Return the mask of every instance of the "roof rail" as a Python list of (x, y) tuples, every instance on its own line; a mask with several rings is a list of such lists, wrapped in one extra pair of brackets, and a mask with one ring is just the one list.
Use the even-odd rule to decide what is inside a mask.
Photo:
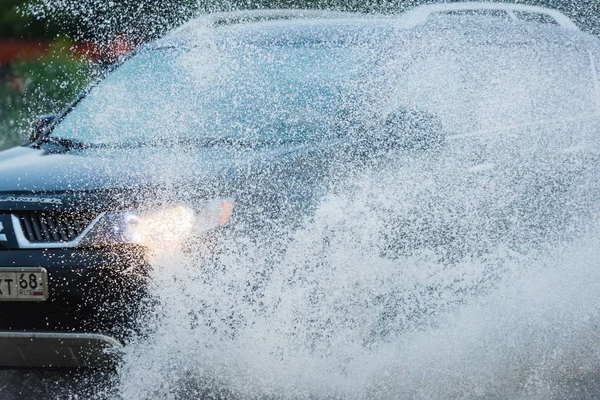
[(204, 27), (214, 27), (259, 22), (282, 20), (302, 19), (307, 18), (311, 19), (346, 18), (353, 18), (366, 15), (357, 13), (320, 10), (294, 9), (259, 9), (252, 10), (225, 12), (203, 14), (176, 28), (157, 42), (164, 44), (170, 40), (175, 39), (189, 31), (195, 29), (199, 26)]
[(479, 11), (494, 10), (506, 12), (512, 18), (516, 20), (518, 19), (514, 12), (521, 12), (539, 14), (548, 16), (554, 19), (559, 26), (566, 29), (580, 31), (576, 24), (563, 13), (555, 10), (537, 6), (488, 2), (459, 2), (457, 3), (448, 3), (423, 5), (410, 10), (401, 15), (402, 24), (408, 27), (413, 27), (425, 23), (430, 15), (438, 13), (442, 13), (458, 11)]
[(313, 18), (317, 19), (322, 18), (349, 18), (358, 16), (361, 14), (346, 12), (320, 10), (298, 9), (260, 9), (256, 10), (248, 10), (242, 11), (224, 12), (205, 15), (201, 19), (213, 26), (232, 25), (244, 23), (270, 21), (275, 20), (287, 20), (292, 19)]

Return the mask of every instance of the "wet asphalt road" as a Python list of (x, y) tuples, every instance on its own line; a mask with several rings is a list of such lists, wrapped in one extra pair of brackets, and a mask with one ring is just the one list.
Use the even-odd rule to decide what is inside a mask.
[[(39, 400), (54, 399), (94, 399), (121, 399), (116, 388), (115, 374), (111, 372), (100, 373), (96, 371), (49, 371), (1, 370), (0, 375), (0, 400), (24, 400), (35, 399)], [(567, 400), (600, 399), (600, 371), (597, 375), (578, 378), (560, 382), (554, 382), (552, 388), (541, 388), (538, 396), (529, 391), (527, 395), (517, 396), (495, 393), (486, 393), (485, 388), (479, 388), (476, 394), (465, 394), (464, 399), (483, 399), (487, 400), (514, 399), (563, 399)], [(186, 398), (173, 393), (172, 398), (185, 400)], [(222, 398), (222, 396), (207, 396), (213, 399)], [(390, 393), (391, 398), (399, 398)]]

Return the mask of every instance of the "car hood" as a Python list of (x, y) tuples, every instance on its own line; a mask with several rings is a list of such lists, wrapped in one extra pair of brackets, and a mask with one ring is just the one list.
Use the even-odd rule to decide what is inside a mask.
[[(314, 150), (310, 145), (295, 145), (246, 149), (213, 147), (176, 150), (171, 148), (99, 149), (74, 150), (66, 152), (55, 152), (32, 147), (18, 147), (0, 152), (0, 208), (7, 209), (36, 207), (40, 204), (69, 206), (70, 200), (80, 203), (84, 197), (97, 203), (100, 199), (92, 199), (92, 193), (104, 194), (102, 201), (121, 202), (119, 194), (134, 192), (137, 196), (155, 197), (158, 192), (176, 193), (182, 196), (191, 191), (194, 196), (207, 196), (234, 190), (240, 190), (264, 170), (267, 163), (271, 168), (278, 165), (284, 166), (296, 157)], [(79, 192), (81, 199), (72, 199)]]
[[(154, 182), (161, 177), (167, 178), (166, 171), (170, 171), (171, 179), (175, 169), (180, 173), (199, 175), (206, 174), (208, 168), (211, 174), (224, 168), (228, 168), (236, 161), (221, 151), (203, 151), (201, 157), (196, 154), (186, 154), (182, 152), (176, 155), (165, 151), (139, 150), (94, 150), (72, 151), (64, 153), (50, 153), (46, 151), (29, 147), (19, 147), (0, 153), (0, 191), (37, 191), (52, 192), (70, 190), (92, 190), (114, 188), (124, 188), (150, 180)], [(239, 155), (237, 161), (244, 162)]]

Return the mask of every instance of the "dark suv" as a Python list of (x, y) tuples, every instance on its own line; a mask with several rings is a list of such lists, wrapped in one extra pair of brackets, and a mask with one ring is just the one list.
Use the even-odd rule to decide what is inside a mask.
[[(0, 152), (0, 366), (81, 366), (109, 360), (113, 349), (121, 347), (131, 333), (142, 328), (134, 324), (152, 297), (147, 285), (152, 247), (183, 243), (188, 236), (210, 236), (233, 226), (250, 235), (282, 225), (295, 226), (314, 206), (340, 173), (391, 152), (400, 160), (403, 152), (428, 152), (435, 158), (448, 149), (469, 165), (500, 165), (486, 136), (502, 129), (473, 118), (472, 110), (482, 104), (482, 93), (491, 94), (501, 74), (486, 82), (485, 76), (505, 69), (499, 61), (523, 56), (521, 65), (565, 58), (561, 70), (546, 69), (560, 81), (599, 55), (598, 41), (580, 32), (561, 14), (535, 7), (476, 4), (424, 7), (399, 18), (313, 11), (271, 11), (219, 14), (191, 21), (160, 40), (145, 46), (115, 67), (60, 114), (40, 119), (34, 126), (31, 144)], [(550, 117), (564, 118), (584, 112), (599, 113), (593, 97), (572, 102), (549, 89), (549, 97), (530, 91), (532, 110), (513, 115), (514, 126), (548, 122), (538, 115), (538, 98), (553, 104)], [(570, 92), (595, 86), (590, 78), (569, 80)], [(518, 12), (557, 19), (551, 23), (515, 17)], [(482, 90), (462, 90), (461, 83), (478, 81)], [(509, 125), (505, 114), (488, 118)], [(553, 50), (569, 49), (569, 60)], [(526, 73), (514, 70), (513, 79), (523, 79)]]

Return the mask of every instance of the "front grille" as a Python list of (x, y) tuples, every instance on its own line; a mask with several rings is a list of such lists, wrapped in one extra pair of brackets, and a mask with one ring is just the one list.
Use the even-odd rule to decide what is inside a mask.
[(68, 212), (46, 211), (22, 213), (16, 215), (20, 222), (25, 237), (29, 242), (34, 243), (68, 242), (73, 240), (83, 232), (90, 224), (97, 214), (88, 212)]

